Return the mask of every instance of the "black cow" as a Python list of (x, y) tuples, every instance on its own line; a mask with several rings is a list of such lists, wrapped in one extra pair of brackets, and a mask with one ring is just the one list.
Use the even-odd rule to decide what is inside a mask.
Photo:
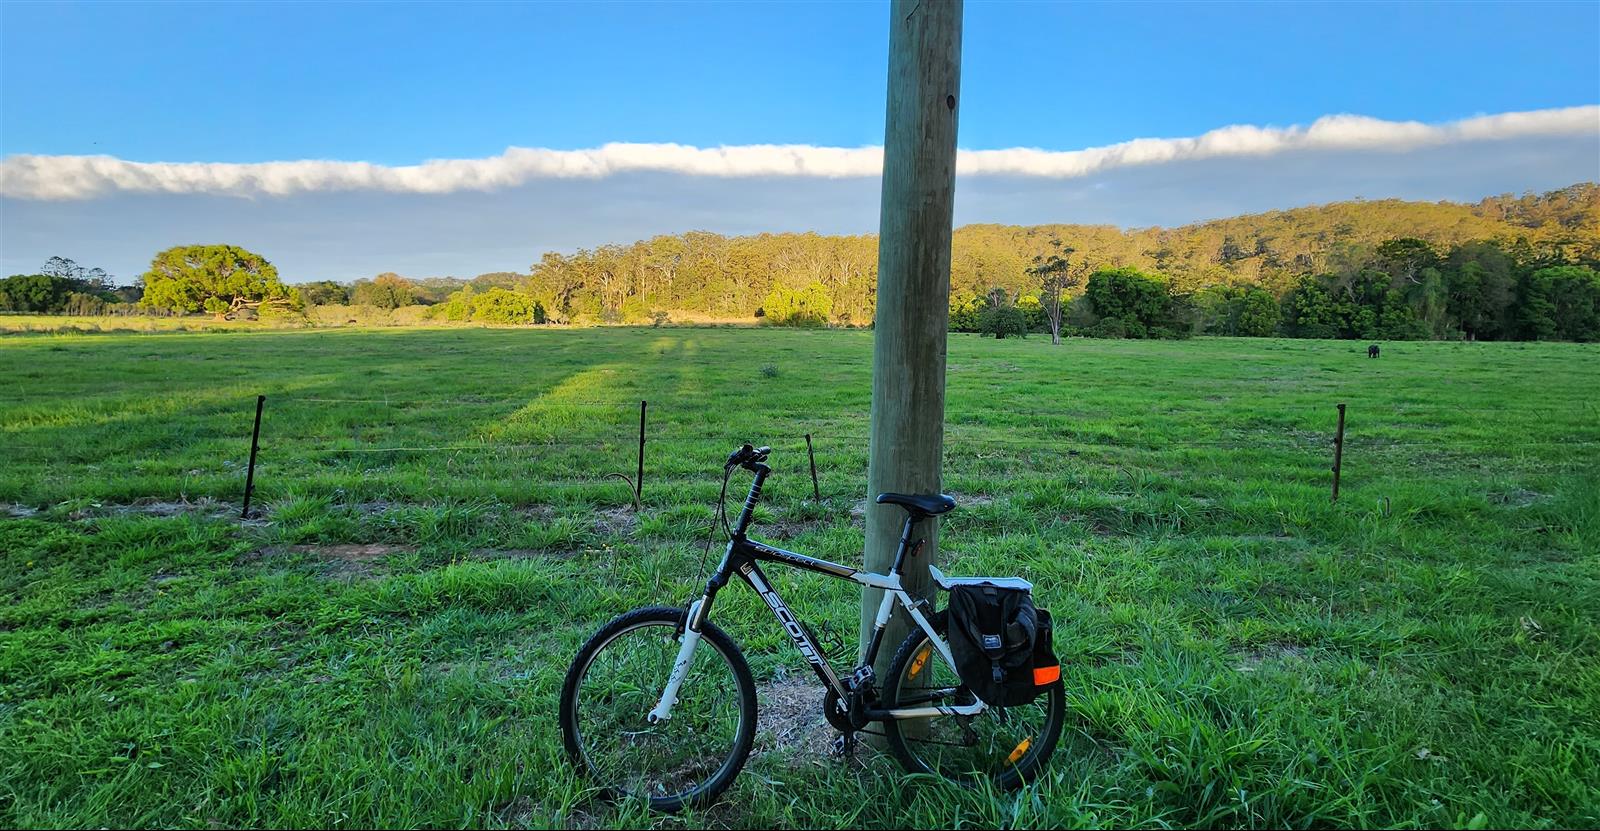
[(1373, 344), (1368, 347), (1367, 353), (1369, 358), (1380, 358), (1380, 348), (1378, 344)]

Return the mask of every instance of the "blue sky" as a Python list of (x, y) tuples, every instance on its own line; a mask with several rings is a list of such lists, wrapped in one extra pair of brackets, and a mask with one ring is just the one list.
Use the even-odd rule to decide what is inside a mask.
[[(126, 161), (254, 163), (314, 159), (401, 166), (433, 159), (486, 159), (513, 147), (582, 150), (620, 141), (711, 147), (774, 144), (856, 148), (882, 143), (888, 11), (884, 3), (341, 4), (29, 3), (0, 3), (0, 150), (9, 158), (108, 155)], [(1227, 126), (1302, 127), (1339, 113), (1434, 126), (1482, 115), (1600, 105), (1600, 3), (967, 3), (960, 145), (977, 151), (1025, 147), (1074, 152), (1144, 138), (1190, 138)], [(0, 200), (0, 267), (14, 271), (67, 246), (131, 274), (156, 250), (199, 233), (265, 238), (301, 270), (348, 279), (372, 270), (450, 272), (526, 267), (540, 252), (680, 230), (685, 215), (711, 230), (872, 230), (876, 192), (854, 172), (823, 182), (757, 176), (682, 184), (683, 199), (712, 192), (738, 208), (725, 213), (672, 201), (674, 169), (663, 182), (615, 172), (577, 183), (518, 179), (485, 203), (530, 213), (530, 227), (489, 238), (462, 231), (401, 241), (351, 219), (344, 240), (372, 254), (355, 258), (308, 241), (335, 236), (355, 202), (408, 228), (436, 226), (444, 211), (472, 210), (473, 195), (399, 193), (341, 183), (335, 194), (236, 194), (214, 183), (150, 193), (121, 179), (63, 200), (8, 183)], [(1570, 114), (1554, 146), (1476, 142), (1477, 154), (1374, 142), (1320, 174), (1296, 156), (1295, 186), (1271, 186), (1272, 170), (1191, 160), (1130, 172), (1094, 171), (1071, 178), (973, 177), (957, 212), (963, 221), (1163, 223), (1348, 197), (1466, 198), (1600, 178), (1600, 123), (1573, 136)], [(587, 225), (549, 216), (548, 192), (594, 208)], [(786, 201), (809, 207), (752, 214), (748, 206)], [(305, 221), (299, 238), (283, 209), (290, 197)], [(1227, 168), (1230, 179), (1209, 179), (1194, 172)], [(49, 163), (39, 177), (75, 178)], [(607, 211), (620, 197), (636, 200), (626, 210)]]
[[(107, 154), (143, 161), (254, 161), (329, 157), (392, 163), (495, 154), (510, 145), (572, 149), (617, 141), (705, 145), (774, 143), (852, 146), (881, 144), (888, 16), (880, 3), (558, 4), (151, 4), (131, 3), (4, 4), (4, 153)], [(966, 11), (961, 144), (973, 148), (1097, 146), (1144, 136), (1188, 136), (1227, 124), (1292, 124), (1340, 112), (1431, 123), (1485, 113), (1600, 103), (1600, 3), (1073, 4), (970, 2)]]

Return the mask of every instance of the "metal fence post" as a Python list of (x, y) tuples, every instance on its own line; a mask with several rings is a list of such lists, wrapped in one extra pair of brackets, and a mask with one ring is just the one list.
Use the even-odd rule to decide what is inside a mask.
[(1337, 502), (1339, 495), (1342, 460), (1342, 452), (1344, 440), (1346, 404), (1340, 402), (1337, 406), (1339, 412), (1335, 442), (1335, 457), (1332, 469), (1333, 476), (1332, 487), (1332, 501)]
[(640, 400), (640, 416), (637, 476), (635, 482), (635, 498), (636, 504), (642, 504), (642, 494), (646, 432), (646, 420), (647, 400)]
[(241, 514), (241, 519), (247, 519), (253, 490), (254, 473), (258, 454), (261, 421), (265, 398), (265, 395), (258, 395), (257, 401), (245, 492)]
[(818, 483), (818, 479), (811, 434), (808, 433), (804, 435), (807, 445), (811, 477), (813, 481), (814, 495), (814, 500), (820, 503), (820, 489)]

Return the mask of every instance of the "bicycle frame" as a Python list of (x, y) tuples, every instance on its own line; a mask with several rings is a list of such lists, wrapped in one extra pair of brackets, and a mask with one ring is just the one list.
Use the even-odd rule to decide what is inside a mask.
[[(827, 689), (832, 690), (841, 701), (849, 701), (849, 692), (804, 625), (787, 606), (761, 570), (759, 562), (775, 562), (884, 591), (862, 665), (875, 664), (885, 630), (896, 603), (904, 607), (914, 622), (924, 631), (945, 662), (954, 670), (955, 664), (948, 645), (903, 586), (900, 574), (906, 557), (914, 549), (910, 539), (920, 518), (912, 514), (907, 516), (890, 573), (886, 575), (864, 571), (750, 540), (746, 535), (769, 468), (763, 464), (753, 464), (755, 478), (721, 562), (707, 584), (704, 595), (692, 603), (685, 620), (682, 644), (661, 698), (647, 717), (652, 723), (669, 718), (701, 637), (700, 632), (718, 592), (737, 574), (762, 598)], [(899, 720), (945, 716), (972, 716), (983, 712), (988, 706), (979, 699), (974, 704), (894, 709), (867, 708), (866, 715), (870, 720)]]

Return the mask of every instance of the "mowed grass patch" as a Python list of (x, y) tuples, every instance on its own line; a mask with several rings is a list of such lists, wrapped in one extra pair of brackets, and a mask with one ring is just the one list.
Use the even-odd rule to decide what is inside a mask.
[[(693, 593), (721, 459), (739, 441), (773, 443), (776, 468), (760, 517), (768, 537), (822, 557), (859, 560), (872, 333), (629, 329), (562, 331), (424, 329), (29, 336), (0, 339), (0, 592), (0, 824), (11, 826), (950, 826), (1590, 826), (1600, 823), (1600, 408), (1600, 349), (1569, 344), (1391, 344), (1373, 361), (1358, 343), (1236, 339), (1172, 343), (951, 339), (945, 483), (964, 503), (941, 527), (947, 571), (1027, 574), (1056, 616), (1072, 722), (1047, 779), (1017, 794), (989, 794), (907, 779), (882, 759), (852, 765), (770, 738), (721, 806), (671, 818), (595, 802), (561, 757), (554, 709), (562, 674), (583, 638), (611, 616), (639, 604), (681, 602)], [(771, 690), (805, 671), (759, 601), (735, 586), (715, 610)], [(852, 650), (858, 598), (845, 584), (770, 568), (786, 598), (814, 625), (826, 619)], [(253, 521), (237, 521), (256, 393), (268, 395)], [(634, 474), (639, 399), (650, 401), (643, 513), (614, 473)], [(1336, 402), (1349, 403), (1342, 500), (1328, 501)], [(823, 501), (812, 501), (803, 435), (815, 442)]]

